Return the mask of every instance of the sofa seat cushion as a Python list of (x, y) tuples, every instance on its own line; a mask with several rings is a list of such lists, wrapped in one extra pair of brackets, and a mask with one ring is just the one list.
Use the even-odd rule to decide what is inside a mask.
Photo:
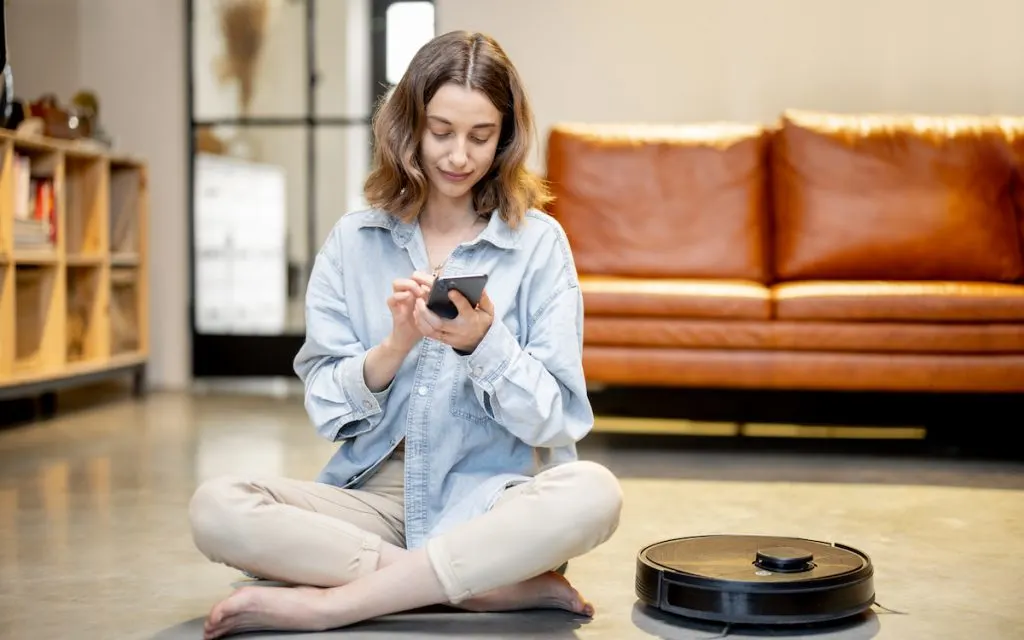
[(616, 385), (642, 386), (646, 385), (727, 388), (909, 392), (1024, 392), (1024, 354), (986, 354), (980, 355), (861, 353), (848, 353), (765, 350), (659, 349), (597, 346), (584, 350), (583, 363), (588, 382)]
[(993, 283), (947, 282), (907, 282), (814, 281), (776, 285), (772, 290), (776, 319), (787, 320), (879, 321), (996, 323), (1001, 322), (1024, 323), (1024, 285)]
[(718, 280), (661, 279), (624, 278), (600, 276), (582, 276), (580, 280), (586, 316), (670, 317), (683, 318), (755, 319), (768, 320), (771, 316), (771, 290), (757, 282)]
[(607, 317), (588, 317), (585, 322), (584, 336), (587, 347), (629, 347), (669, 349), (753, 350), (896, 353), (1003, 354), (1024, 354), (1024, 320), (1017, 324), (1004, 323), (988, 324), (941, 324), (937, 323), (780, 321), (650, 318)]

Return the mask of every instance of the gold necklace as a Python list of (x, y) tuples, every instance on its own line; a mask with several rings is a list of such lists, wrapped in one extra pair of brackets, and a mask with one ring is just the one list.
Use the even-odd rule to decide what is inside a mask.
[[(443, 260), (433, 267), (432, 276), (437, 278), (449, 260), (454, 250), (454, 248)], [(481, 216), (470, 226), (468, 232), (463, 232), (465, 234), (473, 233), (479, 223), (485, 219)], [(456, 248), (462, 243), (461, 238), (456, 247)]]
[(432, 276), (435, 278), (437, 278), (450, 257), (450, 253), (449, 256), (436, 265), (433, 269)]

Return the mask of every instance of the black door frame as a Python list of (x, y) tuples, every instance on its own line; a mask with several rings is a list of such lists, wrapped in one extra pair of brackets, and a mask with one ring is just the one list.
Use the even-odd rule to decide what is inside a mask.
[[(198, 332), (195, 318), (196, 300), (194, 228), (195, 224), (195, 133), (199, 127), (216, 125), (305, 127), (307, 152), (305, 160), (306, 188), (306, 227), (308, 246), (313, 248), (318, 242), (316, 235), (316, 131), (319, 126), (367, 126), (371, 118), (324, 117), (316, 114), (316, 93), (317, 73), (316, 38), (317, 0), (291, 0), (304, 3), (306, 49), (304, 72), (306, 79), (305, 116), (197, 119), (195, 114), (194, 59), (193, 50), (194, 0), (185, 1), (187, 144), (187, 191), (189, 304), (188, 310), (191, 344), (191, 372), (193, 378), (232, 377), (293, 377), (292, 361), (304, 339), (303, 333), (272, 335), (205, 334)], [(371, 102), (368, 113), (372, 113), (373, 108), (389, 89), (386, 74), (387, 11), (389, 6), (406, 0), (370, 0)]]

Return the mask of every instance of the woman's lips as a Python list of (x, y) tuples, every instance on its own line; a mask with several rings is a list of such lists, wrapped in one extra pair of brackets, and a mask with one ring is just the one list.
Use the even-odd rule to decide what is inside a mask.
[(448, 172), (443, 170), (439, 170), (443, 177), (450, 181), (455, 182), (460, 182), (466, 179), (472, 175), (472, 172), (464, 173), (456, 173)]

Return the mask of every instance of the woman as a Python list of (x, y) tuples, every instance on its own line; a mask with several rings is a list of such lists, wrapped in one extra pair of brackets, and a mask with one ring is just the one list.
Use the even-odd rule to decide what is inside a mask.
[[(258, 577), (300, 585), (293, 588), (253, 587), (241, 589), (213, 608), (205, 626), (208, 639), (250, 629), (318, 630), (341, 627), (382, 615), (442, 603), (476, 611), (554, 607), (589, 616), (594, 611), (555, 569), (607, 540), (617, 528), (621, 506), (620, 486), (612, 474), (597, 464), (577, 460), (575, 444), (591, 430), (593, 420), (581, 364), (583, 307), (575, 269), (562, 227), (537, 209), (549, 199), (542, 182), (525, 169), (534, 122), (517, 72), (497, 43), (483, 35), (455, 31), (425, 44), (375, 117), (374, 167), (364, 187), (371, 209), (342, 216), (317, 256), (307, 294), (307, 336), (294, 365), (305, 386), (305, 406), (319, 434), (341, 444), (316, 481), (222, 478), (202, 484), (191, 501), (190, 514), (195, 544), (207, 557)], [(427, 309), (426, 299), (435, 276), (486, 273), (486, 292), (475, 307), (456, 291), (449, 294), (459, 313), (449, 321)]]

